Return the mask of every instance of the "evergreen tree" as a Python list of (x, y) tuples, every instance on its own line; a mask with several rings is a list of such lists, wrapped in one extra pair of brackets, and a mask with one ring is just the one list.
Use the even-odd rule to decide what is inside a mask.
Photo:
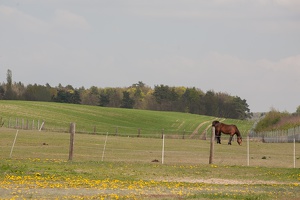
[(14, 100), (16, 99), (16, 95), (12, 88), (12, 72), (9, 68), (7, 71), (7, 81), (6, 88), (4, 96), (4, 99), (9, 100)]
[(109, 104), (110, 100), (109, 99), (109, 95), (104, 93), (102, 93), (101, 95), (100, 93), (99, 101), (100, 101), (99, 105), (103, 107), (105, 107)]
[(130, 93), (126, 91), (125, 92), (124, 90), (123, 95), (122, 101), (121, 108), (133, 108), (134, 104), (134, 100), (131, 98), (130, 97)]

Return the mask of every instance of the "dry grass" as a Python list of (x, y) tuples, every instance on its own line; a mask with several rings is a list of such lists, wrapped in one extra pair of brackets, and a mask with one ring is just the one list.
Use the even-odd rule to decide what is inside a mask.
[[(162, 161), (162, 151), (163, 139), (130, 137), (121, 137), (112, 135), (108, 135), (104, 152), (104, 147), (106, 135), (79, 134), (75, 134), (74, 161), (109, 161), (136, 162), (150, 163), (154, 160)], [(12, 154), (12, 158), (19, 159), (33, 158), (46, 159), (56, 159), (67, 160), (69, 152), (70, 135), (66, 133), (20, 130), (18, 134), (15, 146)], [(165, 164), (207, 164), (208, 162), (210, 147), (210, 140), (180, 139), (173, 139), (165, 138), (164, 161)], [(281, 167), (293, 168), (294, 160), (293, 154), (294, 148), (293, 143), (263, 143), (254, 141), (250, 141), (249, 150), (250, 166)], [(227, 145), (228, 138), (222, 136), (222, 144), (215, 144), (214, 163), (220, 165), (232, 165), (247, 166), (247, 138), (244, 138), (243, 146), (239, 146), (235, 140), (231, 146)], [(2, 129), (0, 131), (0, 158), (9, 158), (12, 145), (17, 131), (13, 129)], [(296, 168), (299, 164), (300, 145), (296, 144)]]

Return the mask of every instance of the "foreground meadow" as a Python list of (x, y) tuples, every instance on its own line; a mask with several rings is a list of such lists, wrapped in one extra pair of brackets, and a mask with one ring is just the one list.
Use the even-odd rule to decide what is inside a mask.
[[(74, 161), (68, 161), (69, 141), (70, 135), (66, 133), (30, 131), (20, 130), (16, 138), (16, 129), (0, 129), (0, 199), (300, 199), (300, 174), (299, 169), (293, 167), (292, 144), (267, 144), (256, 142), (250, 142), (250, 166), (247, 166), (246, 156), (246, 145), (238, 146), (235, 141), (231, 147), (225, 144), (215, 146), (215, 156), (213, 165), (208, 164), (209, 141), (185, 139), (166, 139), (164, 146), (165, 150), (164, 164), (161, 163), (162, 153), (162, 139), (112, 136), (81, 134), (75, 134)], [(298, 144), (295, 152), (299, 152)], [(14, 140), (15, 144), (12, 152)]]
[(271, 168), (259, 167), (250, 167), (207, 165), (163, 165), (155, 163), (136, 163), (114, 162), (71, 162), (59, 160), (23, 159), (1, 159), (0, 164), (0, 193), (1, 199), (300, 199), (300, 173), (298, 169)]

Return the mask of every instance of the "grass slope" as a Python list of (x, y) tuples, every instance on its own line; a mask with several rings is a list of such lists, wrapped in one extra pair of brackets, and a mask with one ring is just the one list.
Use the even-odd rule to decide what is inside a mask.
[[(142, 110), (129, 109), (111, 108), (95, 106), (81, 105), (46, 102), (20, 101), (8, 101), (0, 100), (0, 115), (5, 121), (5, 127), (8, 127), (8, 121), (12, 124), (16, 124), (16, 118), (24, 120), (26, 124), (28, 119), (30, 128), (33, 120), (34, 120), (37, 127), (37, 120), (45, 120), (45, 128), (49, 130), (61, 130), (68, 131), (70, 122), (76, 122), (76, 130), (79, 132), (94, 132), (94, 128), (96, 127), (96, 132), (101, 133), (116, 133), (121, 134), (125, 133), (130, 134), (137, 134), (139, 128), (142, 135), (155, 134), (161, 134), (163, 128), (165, 134), (181, 134), (184, 132), (187, 134), (191, 134), (196, 130), (200, 134), (206, 129), (210, 127), (212, 120), (216, 119), (215, 117), (198, 115), (185, 113)], [(237, 124), (242, 133), (251, 129), (253, 122), (226, 119), (224, 122)], [(200, 127), (198, 126), (202, 123), (204, 124)]]

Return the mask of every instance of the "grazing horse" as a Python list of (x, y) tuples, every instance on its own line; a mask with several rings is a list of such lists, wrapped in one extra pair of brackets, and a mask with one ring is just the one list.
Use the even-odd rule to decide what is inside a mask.
[(217, 143), (221, 144), (221, 133), (227, 134), (231, 135), (230, 136), (229, 140), (228, 145), (232, 145), (231, 144), (232, 139), (235, 134), (237, 135), (237, 142), (240, 146), (242, 142), (242, 138), (240, 133), (236, 125), (229, 125), (222, 123), (218, 121), (213, 121), (212, 124), (213, 127), (215, 127), (215, 134), (217, 139)]

